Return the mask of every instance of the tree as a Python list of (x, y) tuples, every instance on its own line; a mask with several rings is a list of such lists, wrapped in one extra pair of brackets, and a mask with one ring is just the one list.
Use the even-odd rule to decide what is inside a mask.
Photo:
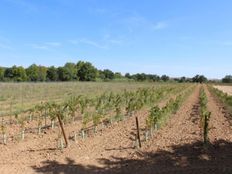
[(222, 80), (223, 83), (232, 83), (232, 75), (226, 75)]
[(95, 81), (97, 76), (97, 70), (91, 63), (87, 62), (79, 61), (76, 66), (77, 68), (77, 79), (78, 77), (80, 81)]
[(6, 68), (5, 73), (4, 71), (4, 76), (7, 80), (20, 81), (25, 81), (27, 80), (27, 76), (24, 68), (21, 66), (18, 67), (14, 65), (15, 66), (13, 66), (10, 68)]
[(57, 81), (58, 79), (58, 74), (57, 69), (53, 66), (52, 66), (48, 68), (47, 71), (47, 77), (46, 77), (48, 81)]
[(38, 69), (38, 81), (46, 81), (47, 73), (47, 67), (43, 66), (39, 66)]
[(185, 78), (184, 76), (180, 78), (179, 82), (181, 83), (186, 82), (187, 78), (186, 80), (186, 76)]
[(132, 75), (131, 76), (128, 72), (127, 74), (126, 72), (125, 77), (129, 79), (133, 79), (137, 81), (146, 81), (144, 80), (153, 81), (160, 81), (160, 77), (158, 75), (152, 74), (139, 73)]
[(160, 81), (160, 76), (156, 75), (153, 75), (153, 81)]
[(170, 77), (166, 75), (162, 75), (161, 78), (161, 80), (165, 82), (169, 81), (170, 78), (168, 78)]
[(23, 82), (21, 81), (26, 81), (27, 79), (27, 77), (25, 69), (21, 66), (17, 67), (18, 66), (13, 66), (12, 69), (12, 73), (14, 81)]
[(192, 80), (193, 82), (200, 83), (207, 82), (207, 78), (205, 76), (201, 75), (197, 75), (193, 77)]
[(138, 73), (134, 75), (133, 74), (132, 78), (137, 81), (144, 81), (148, 78), (147, 77), (145, 73)]
[(8, 80), (13, 79), (13, 75), (12, 68), (6, 68), (4, 73), (4, 77)]
[(201, 75), (199, 78), (199, 81), (200, 83), (207, 82), (207, 78), (205, 76)]
[(0, 67), (0, 81), (3, 81), (4, 80), (4, 76), (5, 70), (4, 68)]
[(115, 72), (114, 77), (115, 79), (119, 79), (123, 78), (122, 74), (119, 72)]
[(103, 70), (102, 72), (104, 75), (104, 80), (110, 80), (114, 79), (114, 74), (111, 70), (107, 69)]
[(68, 62), (68, 63), (65, 64), (64, 69), (65, 67), (68, 75), (69, 75), (68, 79), (71, 80), (76, 80), (77, 78), (77, 68), (75, 64), (73, 63)]
[(160, 81), (160, 77), (157, 75), (150, 74), (146, 75), (148, 80), (151, 81), (155, 81), (153, 82)]
[(98, 70), (97, 77), (103, 80), (105, 79), (105, 75), (103, 71), (102, 70)]
[(131, 79), (131, 77), (130, 73), (126, 73), (125, 76), (126, 78)]
[(70, 81), (71, 79), (68, 69), (65, 67), (59, 67), (58, 70), (58, 79), (61, 81)]
[(39, 77), (39, 67), (35, 64), (33, 64), (26, 69), (26, 73), (30, 81), (38, 81)]

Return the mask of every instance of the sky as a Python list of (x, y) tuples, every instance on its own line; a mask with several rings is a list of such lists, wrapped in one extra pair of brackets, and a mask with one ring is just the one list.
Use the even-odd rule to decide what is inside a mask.
[(125, 0), (0, 0), (0, 66), (8, 67), (14, 65), (27, 67), (34, 63), (47, 66), (62, 66), (67, 62), (89, 61), (99, 69), (110, 69), (115, 72), (130, 73), (149, 73), (161, 75), (166, 74), (173, 77), (177, 77), (186, 76), (191, 77), (197, 74), (203, 74), (209, 78), (221, 78), (228, 74), (232, 74), (232, 0), (226, 0)]

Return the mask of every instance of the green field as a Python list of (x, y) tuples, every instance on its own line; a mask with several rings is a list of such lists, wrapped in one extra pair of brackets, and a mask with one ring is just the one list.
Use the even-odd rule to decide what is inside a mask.
[(155, 87), (167, 85), (167, 83), (132, 82), (131, 82), (58, 82), (54, 83), (0, 83), (0, 115), (8, 115), (13, 113), (16, 111), (25, 110), (33, 107), (37, 104), (44, 102), (54, 101), (58, 103), (62, 102), (74, 96), (83, 95), (91, 98), (92, 97), (100, 95), (106, 92), (110, 92), (111, 91), (115, 93), (119, 93), (125, 91), (123, 90), (132, 91), (138, 89), (138, 88)]

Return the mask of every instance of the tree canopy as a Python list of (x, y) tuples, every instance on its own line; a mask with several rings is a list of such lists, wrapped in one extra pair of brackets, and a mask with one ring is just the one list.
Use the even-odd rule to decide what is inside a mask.
[(79, 61), (76, 66), (77, 68), (77, 77), (78, 77), (80, 81), (95, 81), (97, 76), (97, 69), (89, 62)]
[(200, 83), (207, 82), (207, 78), (205, 76), (201, 75), (197, 75), (193, 77), (192, 80), (193, 82)]
[(223, 83), (232, 83), (232, 75), (226, 75), (222, 80)]
[[(15, 81), (19, 82), (28, 81), (34, 82), (53, 81), (94, 81), (98, 80), (107, 81), (123, 79), (123, 80), (138, 81), (147, 81), (156, 82), (163, 81), (161, 82), (175, 81), (180, 83), (187, 82), (204, 83), (209, 80), (203, 75), (197, 75), (192, 78), (183, 77), (177, 78), (171, 78), (167, 75), (160, 76), (155, 74), (151, 74), (139, 73), (133, 74), (127, 73), (124, 75), (119, 72), (114, 72), (110, 69), (98, 70), (91, 62), (80, 61), (76, 63), (68, 62), (63, 66), (58, 67), (52, 66), (48, 67), (40, 65), (33, 64), (26, 68), (20, 66), (4, 67), (0, 67), (0, 81)], [(232, 76), (227, 74), (222, 80), (223, 83), (232, 83)]]

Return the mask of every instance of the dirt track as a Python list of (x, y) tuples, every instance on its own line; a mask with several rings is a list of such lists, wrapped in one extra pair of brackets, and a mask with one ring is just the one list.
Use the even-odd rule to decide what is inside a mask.
[[(25, 174), (36, 173), (72, 174), (77, 173), (163, 173), (185, 173), (189, 174), (194, 173), (232, 173), (232, 168), (231, 164), (232, 158), (231, 151), (232, 153), (232, 131), (224, 115), (216, 104), (215, 100), (206, 89), (206, 92), (209, 100), (208, 107), (212, 114), (210, 122), (210, 131), (209, 136), (211, 144), (207, 149), (203, 149), (201, 131), (199, 124), (199, 85), (196, 89), (184, 103), (176, 114), (171, 117), (166, 126), (157, 131), (152, 140), (143, 144), (143, 148), (137, 151), (133, 148), (134, 144), (135, 124), (134, 116), (127, 120), (117, 123), (103, 132), (98, 134), (94, 137), (81, 141), (76, 144), (73, 142), (68, 149), (63, 151), (55, 150), (56, 144), (53, 140), (57, 136), (56, 133), (49, 132), (49, 136), (45, 135), (39, 139), (32, 137), (23, 142), (9, 146), (1, 146), (2, 152), (0, 155), (1, 160), (0, 167), (1, 174), (8, 173), (21, 173)], [(141, 127), (144, 127), (146, 114), (140, 112), (139, 115)], [(74, 125), (69, 128), (68, 132), (72, 132), (75, 127)]]

